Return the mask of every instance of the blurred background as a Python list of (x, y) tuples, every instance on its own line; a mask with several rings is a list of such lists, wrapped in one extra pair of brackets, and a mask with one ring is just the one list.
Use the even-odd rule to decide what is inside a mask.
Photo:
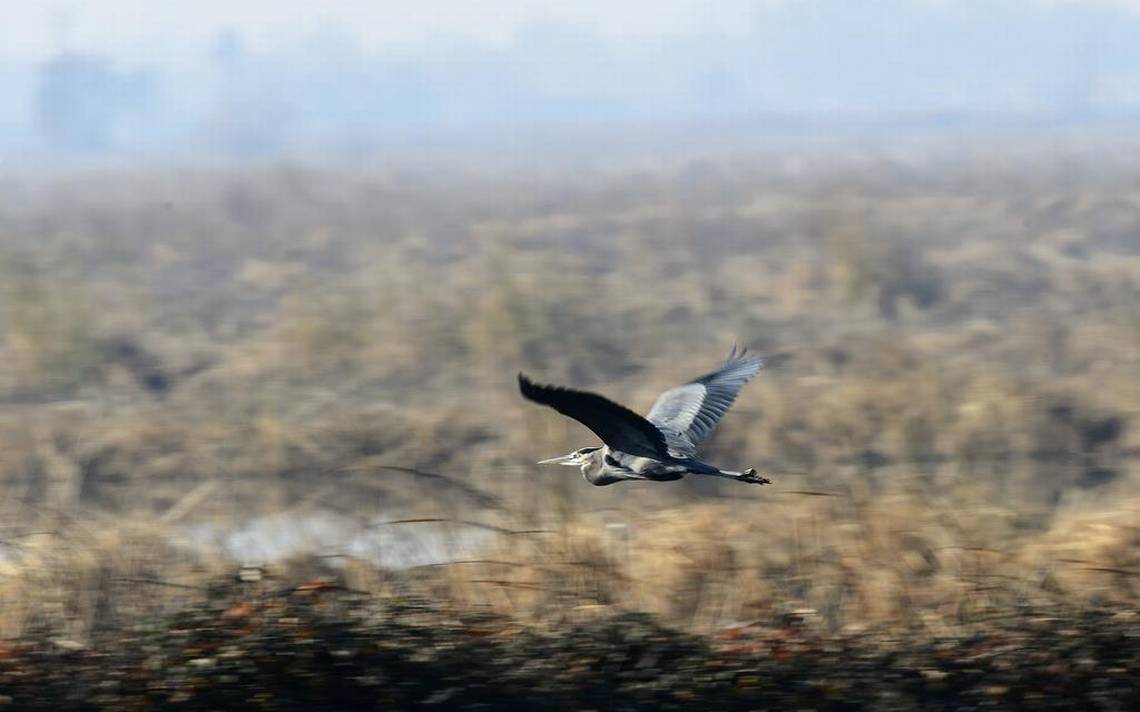
[[(795, 610), (830, 631), (905, 624), (935, 633), (975, 626), (1030, 606), (1086, 606), (1140, 597), (1140, 1), (761, 0), (549, 3), (526, 0), (314, 3), (62, 1), (7, 6), (0, 57), (0, 627), (5, 638), (46, 630), (81, 641), (207, 597), (214, 581), (328, 581), (377, 595), (416, 595), (539, 622), (616, 609), (653, 612), (671, 625), (702, 631)], [(595, 390), (644, 411), (659, 391), (714, 368), (736, 342), (773, 357), (705, 447), (706, 460), (770, 475), (773, 486), (697, 480), (592, 488), (573, 470), (532, 464), (595, 440), (583, 427), (518, 397), (514, 374)]]

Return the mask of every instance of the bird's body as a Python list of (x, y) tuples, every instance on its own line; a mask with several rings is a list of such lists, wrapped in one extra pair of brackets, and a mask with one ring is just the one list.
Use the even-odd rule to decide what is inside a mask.
[(595, 448), (584, 448), (574, 453), (580, 455), (573, 461), (564, 464), (580, 464), (584, 477), (592, 484), (601, 486), (631, 479), (666, 481), (681, 479), (691, 468), (684, 462), (664, 462), (649, 458), (632, 455), (614, 450), (605, 445)]
[(585, 447), (561, 457), (545, 460), (540, 463), (579, 466), (584, 476), (591, 484), (602, 486), (628, 480), (672, 481), (690, 474), (720, 476), (757, 484), (769, 483), (751, 469), (741, 472), (722, 470), (695, 458), (697, 445), (709, 435), (719, 419), (733, 403), (739, 391), (763, 366), (762, 359), (747, 356), (734, 350), (721, 368), (661, 394), (647, 416), (643, 417), (599, 395), (560, 387), (538, 385), (519, 374), (520, 389), (525, 398), (551, 407), (585, 425), (603, 440), (603, 446)]

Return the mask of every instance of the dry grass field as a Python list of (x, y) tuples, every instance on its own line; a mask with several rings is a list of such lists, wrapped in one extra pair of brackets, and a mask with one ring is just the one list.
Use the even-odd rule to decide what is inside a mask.
[[(426, 598), (455, 612), (501, 616), (538, 631), (644, 611), (674, 629), (705, 635), (791, 616), (822, 636), (905, 630), (909, 640), (961, 639), (1033, 612), (1078, 616), (1106, 608), (1133, 612), (1140, 597), (1140, 169), (1134, 144), (1011, 152), (980, 150), (948, 156), (766, 154), (561, 170), (444, 165), (332, 170), (283, 166), (240, 171), (110, 172), (3, 179), (0, 191), (0, 638), (93, 646), (142, 620), (244, 601), (315, 582), (385, 601)], [(596, 390), (643, 409), (658, 392), (715, 366), (735, 341), (772, 358), (704, 449), (708, 460), (733, 468), (753, 466), (775, 480), (767, 487), (698, 479), (592, 488), (570, 469), (535, 467), (533, 462), (594, 441), (585, 429), (517, 396), (515, 373)]]

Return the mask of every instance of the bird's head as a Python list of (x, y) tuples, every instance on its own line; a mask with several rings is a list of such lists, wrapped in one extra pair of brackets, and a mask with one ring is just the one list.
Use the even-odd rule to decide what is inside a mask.
[(556, 464), (568, 466), (580, 466), (590, 461), (592, 454), (600, 450), (600, 447), (584, 447), (565, 455), (540, 461), (536, 464)]

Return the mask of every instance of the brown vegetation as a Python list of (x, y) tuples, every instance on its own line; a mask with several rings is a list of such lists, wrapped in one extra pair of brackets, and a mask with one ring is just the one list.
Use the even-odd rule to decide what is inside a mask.
[[(0, 207), (0, 483), (3, 512), (0, 627), (7, 638), (39, 631), (85, 640), (143, 611), (159, 613), (208, 597), (209, 583), (239, 566), (220, 532), (265, 515), (333, 516), (375, 547), (407, 530), (430, 531), (451, 563), (393, 570), (373, 565), (360, 547), (325, 545), (267, 565), (270, 574), (294, 581), (322, 577), (377, 594), (421, 593), (539, 623), (625, 609), (658, 613), (670, 624), (702, 630), (797, 610), (832, 631), (895, 624), (946, 636), (1031, 605), (1085, 606), (1137, 601), (1140, 571), (1140, 173), (1047, 157), (1022, 166), (976, 157), (921, 165), (720, 159), (677, 166), (537, 174), (395, 169), (364, 173), (277, 168), (234, 174), (105, 175), (5, 183)], [(593, 440), (581, 427), (518, 399), (512, 383), (517, 371), (598, 390), (642, 408), (658, 391), (711, 367), (734, 341), (777, 358), (746, 391), (708, 446), (708, 459), (734, 467), (755, 466), (777, 482), (763, 489), (714, 480), (592, 489), (571, 471), (536, 468), (532, 462)]]

